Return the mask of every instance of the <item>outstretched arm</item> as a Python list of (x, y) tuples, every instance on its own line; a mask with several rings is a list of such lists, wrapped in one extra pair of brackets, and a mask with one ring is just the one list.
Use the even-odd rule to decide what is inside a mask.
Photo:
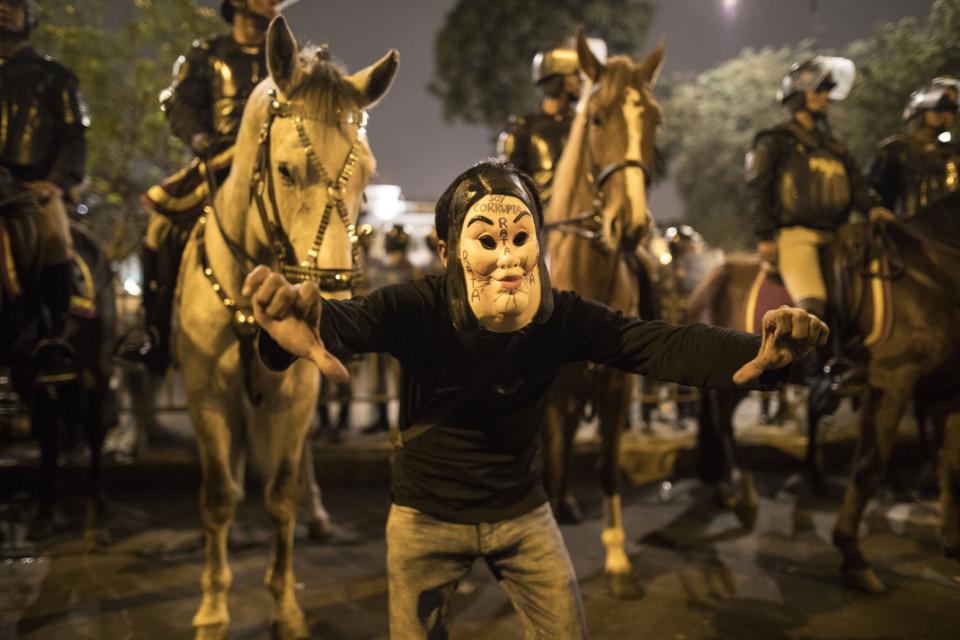
[(277, 344), (292, 355), (309, 359), (319, 368), (322, 374), (339, 383), (349, 381), (349, 374), (342, 362), (327, 351), (321, 338), (319, 329), (322, 310), (321, 296), (316, 284), (309, 282), (293, 285), (280, 274), (272, 271), (266, 265), (259, 265), (252, 270), (245, 279), (241, 294), (252, 299), (255, 319)]
[(829, 331), (823, 322), (802, 310), (785, 307), (768, 312), (764, 317), (762, 339), (754, 335), (702, 324), (678, 326), (656, 321), (650, 322), (624, 316), (599, 303), (573, 296), (563, 304), (567, 319), (573, 360), (587, 360), (657, 379), (698, 387), (721, 388), (743, 385), (760, 388), (770, 388), (783, 381), (784, 375), (776, 371), (827, 340)]

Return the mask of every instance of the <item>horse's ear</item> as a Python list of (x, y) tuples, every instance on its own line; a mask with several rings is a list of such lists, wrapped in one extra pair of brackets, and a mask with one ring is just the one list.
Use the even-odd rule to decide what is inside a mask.
[(380, 59), (368, 67), (346, 77), (347, 81), (351, 83), (359, 92), (361, 96), (360, 108), (371, 108), (383, 98), (390, 88), (398, 71), (400, 54), (396, 49), (392, 49)]
[(577, 28), (576, 41), (576, 45), (579, 61), (579, 66), (592, 82), (597, 82), (605, 69), (604, 65), (596, 56), (590, 48), (584, 28), (582, 26)]
[(651, 86), (655, 85), (663, 64), (666, 44), (666, 37), (661, 37), (655, 50), (648, 55), (638, 66), (637, 73), (637, 78)]
[(266, 41), (267, 63), (270, 75), (279, 89), (286, 94), (293, 85), (294, 76), (297, 70), (297, 63), (299, 51), (297, 42), (287, 23), (286, 19), (282, 16), (278, 16), (269, 24)]

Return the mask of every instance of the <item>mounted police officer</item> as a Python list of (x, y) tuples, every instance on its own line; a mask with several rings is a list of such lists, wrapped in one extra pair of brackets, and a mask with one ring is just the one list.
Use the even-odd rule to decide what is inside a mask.
[(871, 219), (890, 216), (861, 175), (845, 144), (831, 132), (827, 118), (828, 100), (842, 100), (848, 95), (855, 73), (853, 62), (844, 58), (817, 56), (792, 67), (782, 81), (780, 101), (793, 114), (790, 119), (774, 128), (761, 131), (755, 137), (753, 149), (746, 157), (746, 180), (751, 194), (753, 223), (761, 259), (778, 269), (788, 291), (796, 305), (823, 319), (826, 311), (827, 292), (819, 260), (819, 249), (830, 242), (834, 230), (847, 220), (853, 209), (868, 213)]
[(172, 83), (160, 96), (161, 105), (174, 135), (185, 143), (196, 156), (189, 166), (148, 190), (141, 200), (151, 214), (141, 258), (143, 269), (143, 296), (147, 334), (127, 337), (120, 354), (135, 360), (144, 359), (152, 371), (163, 372), (169, 360), (172, 303), (182, 250), (193, 226), (211, 197), (210, 190), (227, 177), (233, 155), (233, 146), (240, 124), (245, 104), (253, 89), (267, 74), (264, 46), (265, 36), (270, 20), (279, 13), (280, 0), (222, 0), (221, 15), (232, 28), (231, 33), (193, 42), (190, 52), (178, 59), (174, 66)]
[[(501, 160), (510, 162), (533, 178), (545, 203), (549, 201), (555, 167), (567, 138), (574, 116), (574, 109), (580, 93), (581, 81), (576, 48), (572, 45), (553, 48), (537, 53), (532, 62), (532, 80), (541, 93), (540, 108), (536, 112), (521, 116), (512, 116), (507, 127), (498, 137), (497, 154)], [(599, 59), (606, 60), (606, 45), (601, 39), (589, 38), (590, 46)]]
[(65, 67), (48, 57), (40, 56), (29, 44), (31, 31), (36, 25), (37, 9), (32, 0), (0, 0), (0, 145), (0, 163), (12, 176), (35, 194), (38, 204), (38, 224), (42, 245), (40, 301), (45, 309), (45, 336), (56, 346), (64, 335), (69, 308), (73, 246), (65, 204), (76, 202), (84, 176), (85, 156), (85, 131), (89, 124), (89, 113), (79, 93), (77, 78)]
[(872, 183), (885, 205), (901, 217), (911, 217), (921, 208), (934, 202), (958, 189), (958, 168), (960, 164), (960, 146), (949, 134), (956, 120), (960, 81), (944, 77), (935, 79), (911, 95), (902, 114), (906, 130), (881, 142), (869, 174)]

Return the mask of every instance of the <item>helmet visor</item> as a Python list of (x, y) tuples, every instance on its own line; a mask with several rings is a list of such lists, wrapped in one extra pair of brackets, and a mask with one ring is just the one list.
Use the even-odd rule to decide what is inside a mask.
[(816, 88), (826, 89), (831, 100), (844, 100), (849, 94), (852, 88), (856, 73), (853, 61), (844, 57), (818, 56), (813, 61), (819, 69), (819, 76), (815, 84)]

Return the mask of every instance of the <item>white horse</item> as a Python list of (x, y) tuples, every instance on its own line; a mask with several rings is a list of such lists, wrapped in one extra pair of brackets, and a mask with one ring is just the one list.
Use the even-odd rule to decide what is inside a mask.
[(283, 17), (278, 17), (269, 25), (266, 43), (269, 75), (252, 93), (244, 112), (231, 172), (217, 193), (212, 207), (197, 225), (184, 254), (179, 283), (179, 332), (176, 342), (202, 465), (201, 511), (205, 530), (205, 565), (202, 577), (203, 599), (193, 620), (197, 637), (225, 637), (229, 619), (227, 595), (233, 577), (227, 559), (227, 536), (242, 489), (242, 467), (249, 450), (265, 478), (265, 503), (275, 525), (274, 555), (264, 579), (274, 598), (273, 636), (299, 638), (309, 635), (303, 614), (294, 594), (293, 545), (298, 487), (305, 438), (314, 414), (319, 384), (318, 368), (304, 360), (280, 374), (268, 370), (255, 354), (257, 329), (241, 289), (243, 278), (254, 264), (269, 264), (293, 281), (314, 280), (327, 297), (348, 298), (357, 263), (355, 224), (364, 188), (376, 164), (365, 137), (366, 111), (386, 94), (398, 70), (399, 54), (394, 50), (366, 69), (347, 76), (331, 62), (324, 47), (299, 48)]

